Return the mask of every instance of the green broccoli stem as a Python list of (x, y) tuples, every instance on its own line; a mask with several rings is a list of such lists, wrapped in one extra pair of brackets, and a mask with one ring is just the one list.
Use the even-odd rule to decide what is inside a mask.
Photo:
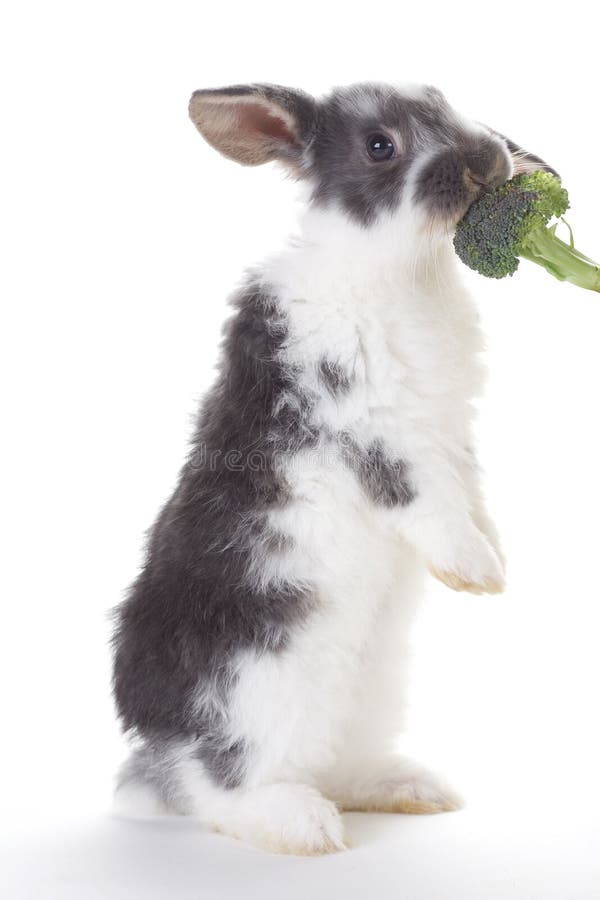
[(582, 288), (600, 292), (600, 266), (557, 237), (552, 228), (540, 227), (530, 232), (520, 246), (519, 255), (542, 266), (559, 280), (566, 280)]

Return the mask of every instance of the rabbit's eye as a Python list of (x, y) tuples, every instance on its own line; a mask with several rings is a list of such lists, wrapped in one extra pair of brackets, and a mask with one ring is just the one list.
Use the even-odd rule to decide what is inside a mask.
[(395, 149), (393, 143), (390, 138), (383, 134), (378, 133), (370, 136), (367, 141), (367, 151), (370, 158), (374, 161), (383, 161), (388, 160), (394, 156)]

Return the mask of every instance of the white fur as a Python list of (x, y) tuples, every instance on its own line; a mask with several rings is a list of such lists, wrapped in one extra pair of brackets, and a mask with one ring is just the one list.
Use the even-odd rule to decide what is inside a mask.
[(172, 810), (163, 802), (153, 788), (140, 782), (131, 781), (120, 786), (116, 792), (111, 812), (115, 817), (124, 819), (133, 818), (137, 820), (152, 819), (158, 816), (169, 814)]
[[(187, 757), (184, 747), (180, 764), (193, 813), (214, 827), (271, 850), (301, 853), (322, 852), (343, 847), (342, 823), (329, 797), (343, 806), (382, 806), (388, 799), (421, 801), (439, 809), (458, 806), (458, 799), (437, 777), (394, 755), (395, 739), (402, 725), (408, 633), (428, 566), (476, 584), (503, 579), (496, 535), (483, 507), (472, 449), (472, 400), (480, 393), (483, 377), (480, 355), (483, 347), (475, 306), (460, 284), (452, 246), (445, 229), (430, 225), (412, 201), (412, 185), (425, 154), (412, 171), (401, 207), (368, 228), (352, 224), (340, 210), (308, 210), (290, 247), (269, 260), (263, 270), (265, 283), (274, 288), (290, 326), (284, 361), (300, 366), (301, 387), (320, 395), (312, 416), (324, 435), (348, 430), (364, 448), (379, 438), (390, 453), (406, 461), (416, 500), (404, 507), (378, 508), (366, 499), (353, 473), (344, 466), (335, 442), (323, 437), (319, 446), (280, 461), (294, 499), (271, 517), (273, 527), (294, 539), (290, 548), (266, 559), (258, 547), (255, 569), (262, 588), (280, 579), (301, 585), (308, 578), (319, 599), (315, 613), (294, 632), (289, 646), (278, 654), (245, 653), (238, 658), (229, 709), (232, 736), (239, 734), (262, 751), (249, 759), (245, 789), (219, 790)], [(353, 377), (351, 391), (335, 398), (319, 384), (318, 367), (323, 357), (339, 365)]]

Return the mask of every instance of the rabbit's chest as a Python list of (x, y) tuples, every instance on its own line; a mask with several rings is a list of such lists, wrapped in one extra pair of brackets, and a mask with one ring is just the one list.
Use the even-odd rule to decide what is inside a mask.
[(478, 340), (472, 331), (449, 317), (442, 321), (436, 319), (433, 315), (408, 318), (399, 315), (370, 323), (360, 330), (360, 352), (366, 396), (372, 406), (377, 406), (379, 400), (394, 407), (410, 404), (411, 399), (422, 405), (443, 403), (469, 395), (476, 386)]
[(333, 371), (335, 378), (320, 387), (316, 415), (330, 430), (351, 429), (364, 434), (365, 438), (388, 438), (393, 441), (395, 435), (410, 425), (442, 429), (467, 419), (470, 400), (480, 391), (482, 372), (478, 359), (481, 346), (481, 337), (477, 328), (457, 315), (440, 317), (424, 309), (407, 316), (401, 310), (387, 315), (360, 315), (342, 320), (325, 336), (318, 354), (320, 371)]

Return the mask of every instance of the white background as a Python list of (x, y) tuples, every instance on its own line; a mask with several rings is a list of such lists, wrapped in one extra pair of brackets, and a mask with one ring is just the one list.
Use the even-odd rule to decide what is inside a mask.
[(162, 897), (297, 896), (389, 894), (413, 898), (581, 900), (600, 896), (598, 767), (600, 439), (598, 432), (600, 297), (558, 282), (526, 262), (512, 280), (490, 282), (465, 269), (488, 333), (490, 378), (478, 432), (490, 504), (500, 526), (509, 562), (509, 589), (501, 598), (462, 597), (432, 583), (416, 639), (411, 748), (445, 770), (471, 803), (466, 811), (440, 818), (346, 816), (353, 849), (335, 858), (314, 861), (268, 857), (185, 823), (146, 825), (117, 822), (107, 817), (113, 773), (124, 752), (111, 705), (107, 610), (118, 602), (140, 563), (143, 533), (173, 485), (184, 454), (197, 399), (211, 382), (227, 296), (246, 267), (273, 249), (294, 226), (296, 187), (272, 167), (244, 169), (215, 155), (187, 120), (187, 98), (194, 88), (261, 80), (298, 86), (319, 94), (336, 84), (369, 79), (433, 83), (463, 112), (486, 122), (550, 161), (562, 174), (573, 202), (570, 216), (581, 251), (600, 257), (598, 160), (597, 31), (580, 2), (557, 6), (455, 3), (439, 7), (382, 3), (15, 3), (6, 5), (0, 28), (2, 282), (3, 487), (1, 823), (3, 893), (15, 898)]

